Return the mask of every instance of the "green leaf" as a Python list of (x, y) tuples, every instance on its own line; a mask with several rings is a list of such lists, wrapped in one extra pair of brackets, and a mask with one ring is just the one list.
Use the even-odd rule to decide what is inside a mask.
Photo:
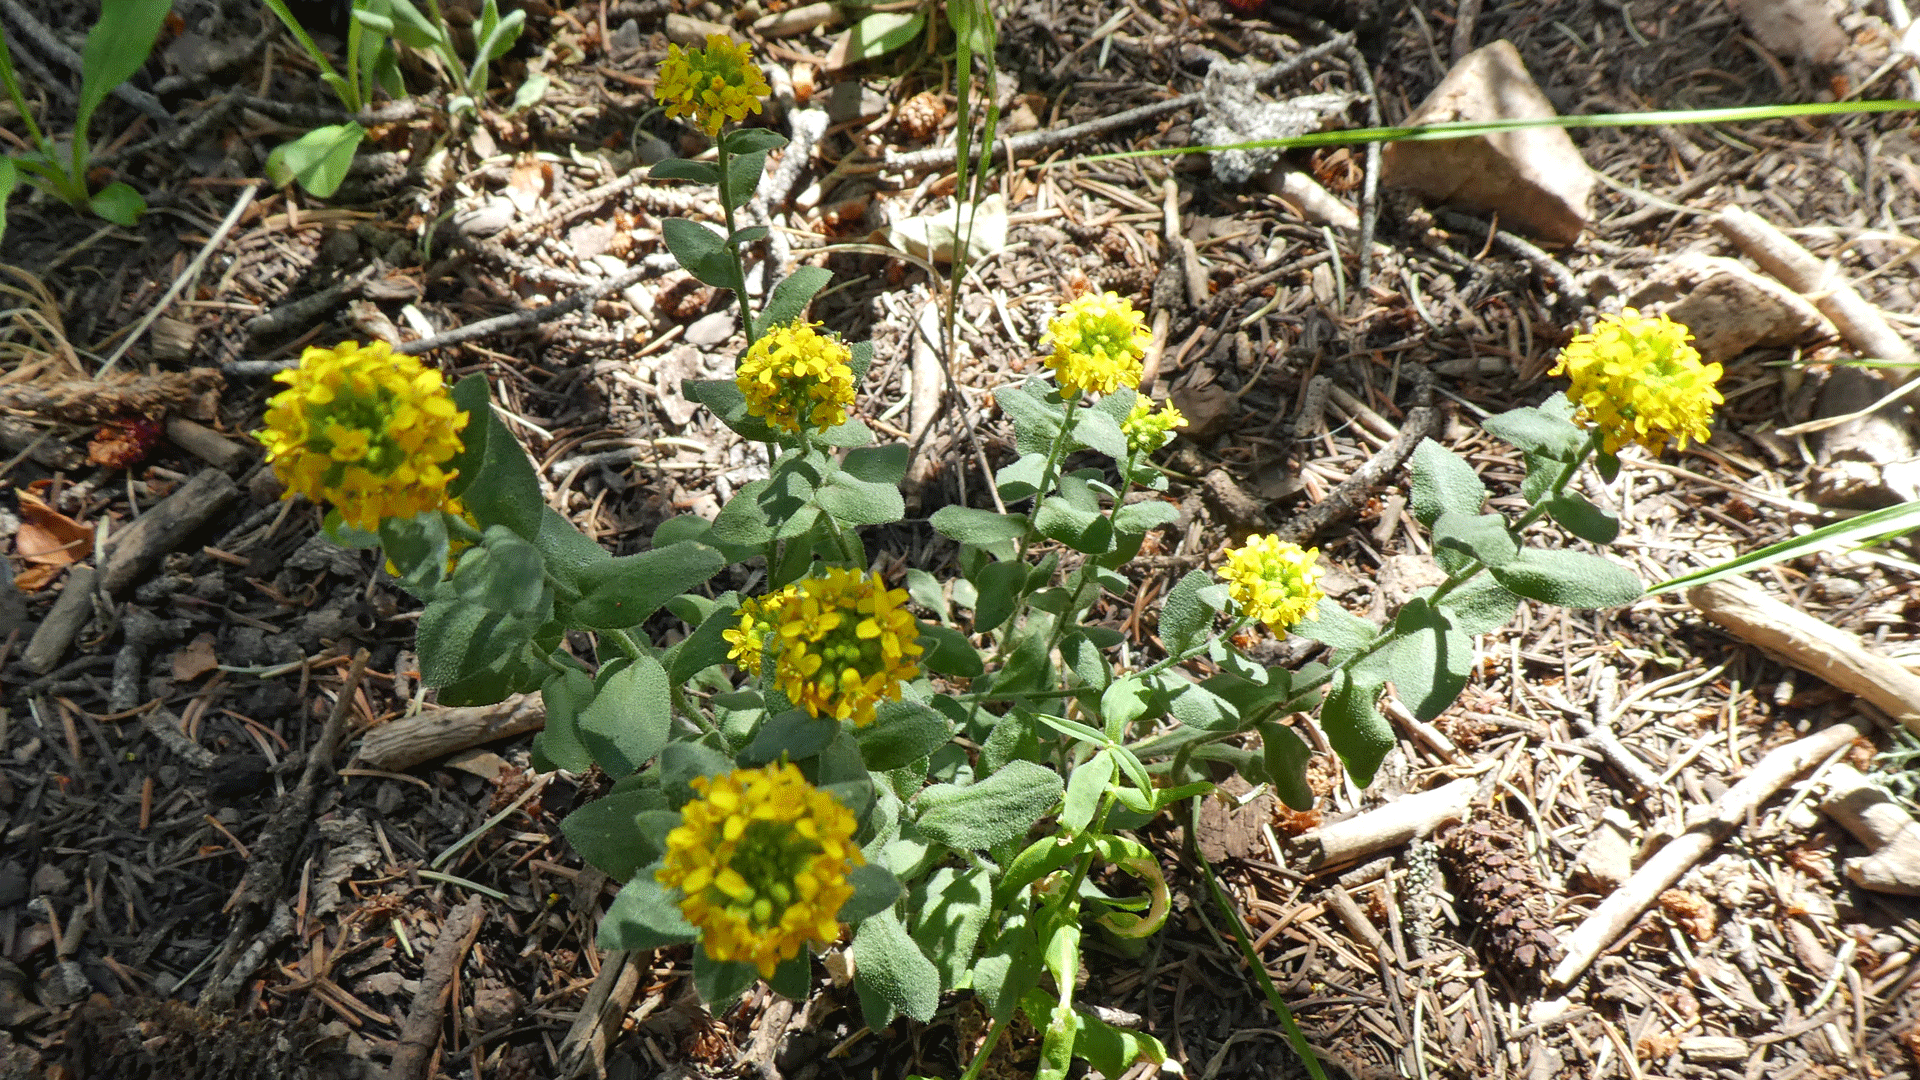
[(1097, 693), (1105, 690), (1111, 680), (1111, 668), (1101, 649), (1082, 630), (1073, 630), (1062, 638), (1059, 647), (1062, 660), (1079, 685)]
[(1484, 419), (1481, 424), (1485, 430), (1524, 451), (1540, 454), (1563, 462), (1573, 460), (1586, 440), (1586, 434), (1569, 420), (1542, 407), (1521, 407)]
[(1306, 769), (1313, 751), (1292, 728), (1272, 721), (1265, 721), (1257, 725), (1263, 744), (1263, 756), (1268, 778), (1276, 793), (1289, 808), (1301, 812), (1312, 810), (1314, 797), (1307, 780)]
[(626, 880), (660, 857), (665, 834), (679, 824), (679, 814), (667, 809), (665, 797), (656, 789), (639, 788), (609, 793), (576, 809), (561, 822), (561, 831), (583, 858), (615, 880)]
[(930, 754), (948, 741), (952, 733), (952, 725), (944, 715), (925, 705), (903, 700), (881, 702), (876, 706), (874, 723), (853, 732), (863, 758), (868, 768), (876, 773), (902, 767)]
[(693, 941), (698, 937), (698, 930), (686, 921), (677, 903), (655, 878), (656, 864), (644, 868), (632, 876), (621, 889), (601, 920), (596, 942), (601, 948), (611, 950), (644, 950)]
[[(858, 526), (887, 524), (901, 520), (905, 514), (904, 498), (896, 482), (876, 482), (860, 478), (843, 469), (830, 473), (815, 495), (817, 505), (842, 526)], [(887, 447), (905, 452), (906, 446)]]
[(1233, 729), (1240, 721), (1240, 712), (1230, 702), (1203, 686), (1188, 682), (1179, 676), (1168, 674), (1161, 679), (1177, 684), (1168, 688), (1169, 710), (1173, 716), (1186, 726), (1209, 731), (1227, 731)]
[(1074, 410), (1073, 441), (1083, 447), (1094, 450), (1118, 461), (1124, 461), (1128, 455), (1127, 440), (1118, 423), (1102, 410), (1087, 408)]
[(440, 27), (419, 10), (410, 0), (386, 0), (393, 15), (393, 35), (410, 48), (425, 50), (441, 44), (445, 39)]
[(1138, 502), (1128, 503), (1115, 510), (1112, 519), (1113, 529), (1118, 535), (1141, 536), (1159, 527), (1176, 521), (1180, 515), (1177, 504), (1158, 498), (1150, 498)]
[(718, 185), (720, 174), (717, 164), (676, 158), (668, 158), (653, 165), (649, 172), (649, 178), (654, 180), (681, 179), (708, 185)]
[(1498, 513), (1466, 515), (1449, 510), (1441, 513), (1431, 524), (1434, 547), (1462, 553), (1490, 567), (1504, 566), (1515, 558), (1519, 550), (1518, 543), (1509, 531), (1506, 519)]
[(914, 917), (911, 935), (922, 953), (933, 960), (943, 988), (952, 989), (963, 984), (972, 967), (982, 929), (991, 911), (991, 888), (987, 869), (980, 867), (963, 869), (944, 865), (914, 886), (908, 907)]
[(452, 477), (448, 486), (449, 495), (460, 497), (472, 485), (484, 462), (489, 430), (486, 418), (491, 409), (488, 379), (477, 373), (462, 378), (451, 388), (450, 395), (458, 409), (468, 414), (468, 422), (460, 434), (461, 450), (443, 467)]
[(682, 393), (687, 400), (704, 404), (725, 424), (743, 438), (757, 442), (779, 442), (781, 437), (763, 419), (751, 415), (745, 396), (733, 380), (683, 380)]
[(930, 611), (943, 622), (947, 620), (949, 615), (947, 599), (941, 582), (929, 572), (916, 567), (909, 567), (906, 572), (906, 586), (911, 599)]
[(917, 7), (907, 12), (873, 12), (863, 18), (836, 42), (833, 52), (844, 56), (846, 61), (869, 60), (903, 47), (917, 39), (924, 30), (926, 15), (922, 8)]
[(1343, 654), (1365, 647), (1378, 635), (1378, 630), (1371, 623), (1356, 616), (1331, 599), (1323, 598), (1318, 605), (1314, 618), (1301, 621), (1291, 628), (1295, 635), (1330, 646), (1338, 654)]
[(135, 189), (123, 182), (114, 181), (89, 198), (89, 207), (94, 214), (112, 223), (130, 227), (136, 224), (147, 209), (146, 201)]
[(696, 949), (693, 958), (693, 984), (702, 1001), (708, 1004), (715, 1014), (724, 1014), (732, 1002), (756, 982), (758, 978), (757, 967), (744, 962), (715, 960), (703, 949)]
[(1037, 492), (1044, 477), (1044, 468), (1048, 456), (1044, 453), (1034, 452), (1022, 455), (1014, 462), (999, 469), (995, 475), (996, 487), (1003, 501), (1010, 504), (1032, 496)]
[(1801, 536), (1767, 546), (1711, 567), (1674, 578), (1650, 588), (1649, 595), (1718, 580), (1820, 550), (1858, 543), (1863, 547), (1876, 542), (1875, 538), (1888, 539), (1906, 534), (1920, 527), (1920, 501), (1908, 501), (1827, 525)]
[(1226, 603), (1225, 589), (1217, 585), (1210, 573), (1204, 570), (1194, 570), (1185, 575), (1168, 594), (1163, 602), (1159, 623), (1159, 633), (1164, 648), (1171, 656), (1184, 654), (1199, 646), (1206, 638), (1212, 627), (1214, 616)]
[(837, 916), (838, 920), (855, 926), (876, 914), (891, 908), (904, 891), (896, 877), (883, 866), (871, 862), (852, 868), (848, 873), (848, 879), (854, 890), (852, 895), (842, 906)]
[(1073, 1044), (1073, 1056), (1084, 1060), (1104, 1077), (1120, 1077), (1141, 1061), (1163, 1065), (1167, 1060), (1167, 1050), (1159, 1040), (1148, 1034), (1111, 1025), (1083, 1011), (1076, 1014), (1078, 1025)]
[(1514, 617), (1520, 599), (1488, 575), (1476, 575), (1449, 594), (1439, 606), (1451, 624), (1463, 633), (1471, 635), (1490, 632), (1504, 626)]
[(988, 633), (1001, 626), (1014, 611), (1018, 597), (1023, 590), (1031, 568), (1025, 562), (995, 562), (982, 569), (977, 583), (979, 594), (974, 613), (973, 629), (977, 633)]
[(1026, 525), (1025, 517), (951, 505), (940, 508), (931, 516), (930, 522), (937, 531), (962, 543), (984, 546), (1000, 542), (1016, 540), (1023, 535)]
[(523, 537), (533, 539), (541, 534), (545, 503), (532, 462), (494, 409), (489, 406), (472, 412), (462, 438), (471, 438), (478, 429), (481, 433), (481, 457), (460, 494), (466, 508), (481, 525), (502, 525)]
[(920, 1022), (930, 1020), (939, 1006), (940, 974), (891, 910), (883, 910), (865, 919), (854, 931), (851, 953), (854, 962), (856, 985), (863, 990), (863, 1008), (869, 993), (877, 999), (881, 1015), (866, 1009), (867, 1026), (876, 1031), (884, 1029), (894, 1013), (902, 1013)]
[(720, 775), (732, 770), (736, 764), (729, 755), (702, 742), (681, 739), (670, 741), (661, 751), (656, 769), (628, 780), (654, 780), (665, 804), (677, 812), (697, 796), (692, 780)]
[(725, 245), (723, 238), (701, 223), (687, 219), (669, 218), (661, 222), (664, 241), (682, 268), (707, 285), (730, 290), (734, 288), (735, 263), (733, 254)]
[(6, 227), (6, 204), (18, 182), (18, 172), (12, 158), (0, 154), (0, 238), (4, 238)]
[(737, 600), (724, 601), (699, 624), (692, 633), (675, 648), (669, 666), (669, 676), (676, 683), (684, 683), (702, 670), (727, 661), (731, 645), (723, 638), (726, 631), (733, 629), (736, 623), (734, 615), (739, 605)]
[(1154, 710), (1154, 690), (1135, 674), (1112, 682), (1101, 696), (1099, 710), (1106, 738), (1116, 742), (1121, 741), (1129, 725), (1149, 716)]
[(330, 198), (343, 182), (365, 132), (356, 122), (315, 128), (294, 141), (282, 144), (270, 152), (265, 167), (268, 178), (278, 188), (296, 180), (304, 190), (319, 198)]
[(1568, 608), (1587, 609), (1621, 606), (1637, 600), (1643, 593), (1642, 584), (1636, 575), (1621, 565), (1597, 556), (1565, 550), (1524, 549), (1508, 566), (1489, 570), (1500, 584), (1516, 595)]
[(581, 532), (566, 518), (543, 502), (535, 535), (529, 538), (544, 560), (544, 569), (558, 581), (577, 591), (590, 570), (610, 562), (612, 557), (607, 550)]
[(83, 76), (74, 132), (76, 174), (85, 171), (83, 154), (92, 115), (113, 89), (126, 82), (145, 64), (172, 5), (172, 0), (102, 0), (99, 18), (86, 38), (81, 57)]
[(482, 544), (464, 553), (452, 579), (453, 589), (463, 598), (493, 611), (522, 616), (536, 615), (544, 622), (552, 602), (553, 595), (545, 580), (543, 558), (538, 550), (509, 529), (497, 525), (486, 528)]
[(381, 521), (377, 535), (382, 549), (397, 570), (400, 584), (415, 596), (426, 597), (445, 578), (449, 553), (449, 541), (444, 520), (439, 511), (428, 511), (410, 519), (388, 518)]
[(458, 596), (443, 586), (421, 614), (416, 634), (422, 681), (431, 686), (445, 687), (478, 674), (492, 666), (513, 662), (531, 641), (542, 620), (497, 612)]
[(1395, 630), (1402, 636), (1394, 643), (1389, 659), (1389, 676), (1401, 701), (1422, 723), (1434, 719), (1455, 701), (1468, 682), (1475, 657), (1471, 637), (1448, 621), (1444, 608), (1436, 610), (1423, 598), (1412, 598), (1402, 608), (1396, 617)]
[[(764, 172), (767, 155), (766, 150), (732, 155), (727, 164), (725, 179), (718, 192), (724, 205), (737, 210), (749, 202)], [(727, 239), (728, 247), (736, 247), (762, 238), (767, 230), (760, 226), (760, 235), (750, 235), (751, 230), (742, 230)]]
[(1017, 448), (1021, 454), (1038, 454), (1046, 456), (1065, 419), (1065, 408), (1044, 384), (1031, 380), (1019, 386), (1005, 387), (995, 391), (995, 401), (1014, 423)]
[(966, 636), (953, 628), (922, 623), (920, 629), (922, 643), (931, 642), (931, 648), (926, 648), (920, 659), (922, 666), (933, 673), (965, 678), (974, 678), (984, 674), (984, 665), (979, 653)]
[(579, 670), (549, 677), (540, 689), (546, 716), (544, 728), (534, 741), (535, 758), (543, 758), (549, 766), (576, 773), (585, 773), (592, 764), (591, 752), (580, 738), (577, 721), (579, 712), (592, 698), (594, 691), (592, 678)]
[(801, 710), (795, 709), (767, 718), (750, 744), (740, 755), (740, 764), (751, 767), (763, 765), (783, 758), (800, 760), (816, 756), (831, 744), (840, 731), (839, 722), (829, 717), (816, 718)]
[(1102, 797), (1113, 778), (1115, 765), (1112, 754), (1106, 750), (1101, 750), (1080, 766), (1072, 769), (1066, 787), (1059, 825), (1070, 834), (1084, 831), (1092, 821)]
[(864, 482), (896, 486), (903, 482), (909, 465), (909, 448), (904, 444), (892, 444), (884, 446), (851, 449), (839, 463), (842, 470)]
[(672, 598), (703, 583), (727, 565), (727, 559), (714, 548), (694, 541), (616, 558), (587, 567), (578, 577), (583, 596), (572, 608), (573, 621), (578, 628), (601, 630), (624, 629), (638, 625)]
[(1595, 506), (1581, 495), (1563, 490), (1547, 502), (1547, 510), (1554, 520), (1577, 537), (1599, 545), (1611, 544), (1618, 536), (1620, 524), (1617, 518)]
[(1096, 510), (1086, 510), (1073, 505), (1061, 496), (1050, 496), (1042, 501), (1035, 518), (1035, 524), (1041, 534), (1083, 553), (1096, 555), (1105, 553), (1112, 546), (1112, 527), (1108, 519)]
[[(824, 268), (812, 266), (800, 266), (778, 283), (756, 323), (756, 327), (752, 336), (757, 340), (771, 329), (803, 318), (814, 296), (830, 282), (833, 276), (832, 272)], [(735, 129), (739, 131), (764, 131), (767, 129)]]
[(607, 679), (590, 702), (581, 709), (578, 722), (581, 738), (603, 770), (617, 778), (637, 772), (665, 746), (671, 725), (670, 688), (666, 674), (656, 659), (642, 655)]
[(931, 839), (955, 849), (988, 849), (1021, 837), (1051, 808), (1065, 788), (1059, 774), (1031, 762), (1014, 760), (986, 778), (966, 786), (939, 784), (924, 789), (915, 801), (918, 828)]
[(768, 980), (769, 987), (775, 993), (792, 1001), (804, 1002), (810, 994), (812, 986), (812, 967), (810, 954), (804, 950), (799, 954), (779, 963), (773, 975)]
[(1010, 915), (995, 938), (975, 964), (972, 986), (986, 1004), (991, 1018), (1003, 1023), (1010, 1020), (1020, 998), (1036, 986), (1041, 973), (1040, 966), (1032, 961), (1040, 947), (1026, 915)]
[[(476, 50), (475, 77), (479, 75), (481, 66), (498, 59), (511, 49), (524, 29), (525, 13), (523, 9), (515, 9), (499, 20), (495, 26), (478, 40)], [(485, 89), (484, 84), (469, 84), (468, 91), (476, 97), (482, 96)], [(490, 6), (495, 0), (487, 0)]]
[(726, 132), (721, 139), (729, 154), (742, 155), (779, 149), (789, 144), (787, 138), (768, 128), (737, 127)]
[(1478, 514), (1487, 497), (1486, 488), (1470, 465), (1458, 455), (1426, 437), (1415, 449), (1411, 466), (1410, 506), (1418, 522), (1431, 529), (1441, 513), (1449, 511), (1463, 515)]
[(1378, 682), (1356, 683), (1348, 671), (1337, 672), (1321, 710), (1320, 724), (1330, 744), (1342, 760), (1354, 783), (1363, 789), (1370, 784), (1380, 764), (1396, 743), (1392, 728), (1377, 710), (1376, 705), (1381, 686)]

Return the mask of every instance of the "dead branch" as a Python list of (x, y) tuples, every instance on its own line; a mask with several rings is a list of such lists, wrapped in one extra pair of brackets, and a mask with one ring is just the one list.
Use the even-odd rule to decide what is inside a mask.
[(456, 907), (443, 922), (440, 934), (423, 967), (422, 975), (387, 1074), (389, 1080), (421, 1080), (430, 1057), (439, 1040), (449, 992), (454, 974), (478, 935), (484, 920), (484, 900), (476, 895)]
[(359, 749), (359, 760), (381, 770), (401, 771), (428, 760), (545, 727), (545, 708), (539, 696), (515, 695), (502, 702), (487, 706), (430, 709), (415, 715), (381, 724), (368, 730)]
[(1353, 862), (1380, 851), (1399, 846), (1419, 836), (1427, 835), (1440, 825), (1465, 819), (1479, 783), (1472, 777), (1463, 777), (1431, 790), (1409, 795), (1396, 801), (1325, 826), (1303, 835), (1293, 845), (1305, 855), (1305, 866), (1311, 870)]

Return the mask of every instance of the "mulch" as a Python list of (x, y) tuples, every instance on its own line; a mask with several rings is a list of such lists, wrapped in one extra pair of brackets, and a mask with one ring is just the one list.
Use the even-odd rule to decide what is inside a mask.
[[(402, 104), (336, 200), (263, 192), (221, 233), (269, 149), (327, 113), (320, 84), (240, 0), (181, 0), (186, 26), (241, 58), (213, 69), (201, 43), (170, 50), (141, 77), (180, 122), (168, 129), (113, 101), (98, 124), (107, 159), (155, 209), (133, 230), (15, 199), (3, 249), (1, 479), (104, 547), (97, 593), (59, 565), (0, 593), (0, 1075), (11, 1077), (448, 1077), (954, 1075), (986, 1028), (963, 994), (930, 1023), (868, 1032), (834, 959), (816, 965), (817, 995), (799, 1006), (756, 991), (717, 1016), (693, 999), (687, 950), (604, 955), (592, 937), (616, 884), (578, 860), (557, 827), (604, 779), (530, 774), (525, 736), (394, 772), (354, 758), (359, 734), (407, 715), (422, 698), (409, 646), (417, 608), (368, 555), (328, 545), (315, 507), (285, 503), (251, 448), (272, 369), (309, 344), (380, 335), (405, 342), (603, 288), (571, 314), (436, 351), (450, 376), (482, 371), (550, 486), (550, 503), (615, 551), (635, 551), (667, 516), (712, 513), (766, 462), (678, 395), (679, 381), (725, 373), (740, 345), (720, 298), (664, 261), (658, 219), (716, 212), (704, 197), (627, 180), (651, 155), (698, 150), (652, 109), (649, 84), (677, 5), (529, 3), (527, 37), (498, 68), (507, 87), (542, 66), (554, 83), (543, 103), (453, 141)], [(1837, 866), (1860, 848), (1795, 788), (1768, 802), (1564, 992), (1542, 990), (1539, 958), (1501, 937), (1515, 923), (1565, 932), (1600, 901), (1574, 864), (1589, 841), (1622, 819), (1643, 853), (1676, 834), (1769, 750), (1859, 713), (1859, 704), (1728, 639), (1671, 594), (1605, 613), (1531, 609), (1482, 642), (1475, 680), (1424, 738), (1406, 738), (1366, 793), (1346, 783), (1322, 745), (1313, 772), (1320, 809), (1298, 816), (1261, 797), (1146, 831), (1174, 887), (1169, 929), (1132, 953), (1090, 936), (1084, 1001), (1106, 1019), (1154, 1032), (1195, 1077), (1303, 1076), (1188, 851), (1207, 852), (1267, 968), (1334, 1076), (1901, 1078), (1920, 1067), (1920, 903), (1851, 888)], [(952, 363), (915, 355), (916, 328), (946, 279), (866, 241), (874, 227), (947, 206), (952, 172), (888, 169), (885, 154), (937, 145), (915, 95), (942, 91), (942, 66), (906, 55), (854, 77), (820, 75), (832, 28), (761, 43), (787, 70), (816, 75), (831, 123), (771, 219), (791, 254), (836, 272), (813, 317), (877, 348), (860, 412), (917, 450), (908, 521), (868, 537), (889, 567), (940, 569), (954, 553), (924, 522), (942, 504), (988, 505), (988, 474), (1014, 456), (992, 389), (1037, 369), (1036, 342), (1067, 287), (1111, 288), (1167, 314), (1158, 382), (1196, 422), (1168, 454), (1183, 514), (1130, 566), (1139, 599), (1093, 612), (1152, 656), (1155, 599), (1239, 534), (1289, 526), (1336, 499), (1317, 532), (1338, 600), (1377, 621), (1420, 584), (1425, 541), (1407, 519), (1403, 473), (1344, 492), (1340, 485), (1425, 416), (1511, 510), (1524, 468), (1475, 418), (1546, 396), (1545, 369), (1583, 317), (1681, 250), (1719, 248), (1704, 213), (1746, 205), (1840, 264), (1896, 326), (1911, 330), (1920, 289), (1903, 235), (1920, 216), (1909, 117), (1576, 132), (1603, 185), (1587, 238), (1551, 253), (1492, 242), (1485, 225), (1383, 199), (1363, 284), (1354, 245), (1274, 196), (1217, 182), (1199, 157), (1068, 163), (1072, 156), (1188, 143), (1191, 114), (1041, 148), (1031, 166), (993, 177), (1009, 211), (1009, 246), (967, 279)], [(1363, 62), (1389, 122), (1409, 113), (1467, 44), (1510, 39), (1562, 113), (1685, 108), (1911, 93), (1912, 65), (1818, 68), (1769, 56), (1712, 0), (1639, 6), (1570, 2), (1385, 6), (1279, 88), (1286, 94), (1360, 89)], [(1810, 447), (1772, 432), (1805, 419), (1841, 345), (1751, 351), (1729, 367), (1714, 440), (1587, 487), (1627, 523), (1614, 555), (1655, 582), (1786, 537), (1809, 521)], [(1195, 90), (1213, 58), (1276, 63), (1335, 32), (1289, 13), (1155, 2), (1097, 38), (1111, 11), (1039, 4), (1004, 13), (1002, 103), (1010, 127), (1055, 129)], [(184, 275), (181, 297), (128, 353), (126, 372), (224, 371), (217, 401), (169, 390), (173, 421), (131, 468), (89, 464), (79, 398), (6, 394), (84, 378)], [(1920, 565), (1897, 544), (1856, 555), (1801, 558), (1757, 575), (1792, 604), (1912, 665)], [(1473, 781), (1480, 833), (1453, 830), (1346, 865), (1304, 870), (1296, 838), (1318, 825), (1462, 778)], [(1364, 189), (1365, 152), (1332, 148), (1292, 159), (1352, 205)], [(1030, 1074), (1038, 1036), (1016, 1031), (987, 1066), (994, 1077)], [(84, 30), (81, 5), (42, 0), (27, 6), (59, 32)], [(1207, 298), (1187, 300), (1179, 240), (1190, 242)], [(1639, 764), (1622, 770), (1588, 734), (1601, 724)], [(1304, 659), (1295, 644), (1254, 641), (1268, 663)], [(28, 646), (49, 621), (68, 635), (36, 655)], [(1843, 756), (1869, 770), (1886, 733)]]

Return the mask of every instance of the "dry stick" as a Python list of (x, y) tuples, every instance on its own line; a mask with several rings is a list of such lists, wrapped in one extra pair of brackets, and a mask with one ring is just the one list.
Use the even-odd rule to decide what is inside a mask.
[(1920, 896), (1920, 826), (1885, 789), (1845, 762), (1836, 762), (1828, 773), (1827, 793), (1821, 804), (1821, 810), (1841, 823), (1870, 850), (1867, 856), (1844, 859), (1841, 869), (1847, 878), (1861, 888), (1894, 894)]
[[(312, 810), (322, 771), (333, 769), (332, 760), (344, 740), (348, 717), (370, 655), (364, 648), (355, 654), (320, 738), (310, 749), (299, 781), (274, 812), (254, 847), (242, 880), (223, 909), (235, 914), (232, 926), (218, 954), (219, 958), (197, 1004), (205, 1008), (229, 1009), (251, 970), (240, 962), (248, 957), (256, 967), (264, 951), (241, 953), (241, 942), (249, 936), (248, 926), (253, 914), (278, 900), (284, 889), (289, 864), (312, 822)], [(270, 924), (264, 934), (274, 940), (285, 935), (276, 924)]]
[(607, 294), (620, 291), (657, 272), (643, 264), (605, 281), (599, 282), (567, 298), (535, 308), (517, 311), (451, 329), (439, 334), (400, 344), (393, 351), (404, 354), (418, 354), (505, 332), (537, 326), (588, 306)]
[(1305, 854), (1305, 866), (1312, 870), (1349, 863), (1428, 834), (1440, 825), (1465, 819), (1480, 781), (1464, 776), (1434, 789), (1412, 794), (1378, 808), (1329, 824), (1299, 837), (1292, 845)]
[(97, 374), (105, 377), (128, 350), (161, 315), (190, 280), (196, 279), (212, 253), (221, 245), (256, 197), (258, 189), (250, 184), (243, 191), (225, 218), (185, 269), (172, 283), (157, 303), (123, 339), (120, 344), (102, 365)]
[(1384, 447), (1369, 458), (1320, 502), (1303, 510), (1275, 531), (1281, 540), (1304, 544), (1316, 536), (1357, 515), (1370, 492), (1401, 467), (1422, 440), (1438, 433), (1441, 423), (1440, 411), (1430, 406), (1418, 406), (1408, 411), (1402, 430)]
[(515, 695), (499, 703), (486, 706), (431, 709), (372, 727), (366, 732), (358, 752), (359, 761), (378, 769), (398, 772), (428, 760), (480, 745), (543, 728), (547, 713), (539, 696)]
[(605, 1052), (632, 1000), (645, 967), (633, 951), (611, 951), (602, 956), (599, 974), (555, 1055), (560, 1079), (571, 1080), (592, 1069), (603, 1071)]
[[(1884, 361), (1920, 366), (1920, 354), (1888, 323), (1878, 310), (1844, 280), (1836, 264), (1816, 257), (1759, 216), (1738, 207), (1728, 207), (1716, 218), (1716, 226), (1766, 271), (1797, 292), (1804, 294), (1861, 354)], [(1882, 370), (1895, 387), (1913, 377), (1914, 367), (1892, 367)]]
[(1548, 986), (1564, 989), (1652, 905), (1659, 896), (1747, 819), (1748, 815), (1804, 771), (1867, 732), (1868, 724), (1857, 716), (1770, 752), (1682, 834), (1655, 853), (1619, 888), (1607, 897), (1562, 943), (1566, 955), (1547, 977)]
[(417, 993), (414, 997), (387, 1074), (388, 1080), (417, 1080), (424, 1075), (428, 1061), (440, 1038), (442, 1022), (453, 977), (466, 953), (477, 937), (484, 920), (484, 900), (476, 895), (456, 907), (443, 922), (440, 934), (425, 962)]
[[(1064, 128), (1027, 132), (1003, 137), (999, 144), (1008, 160), (1151, 121), (1167, 114), (1200, 106), (1203, 102), (1203, 93), (1194, 92)], [(1354, 35), (1343, 32), (1284, 61), (1272, 65), (1253, 79), (1259, 89), (1270, 89), (1288, 75), (1342, 47), (1351, 45)], [(953, 146), (902, 153), (888, 152), (882, 161), (886, 167), (904, 170), (946, 169), (954, 164), (958, 152)], [(973, 152), (978, 155), (984, 150), (976, 142)]]
[(1920, 736), (1920, 677), (1901, 665), (1864, 648), (1858, 637), (1792, 608), (1743, 581), (1730, 579), (1694, 587), (1687, 592), (1687, 599), (1701, 613), (1742, 640), (1869, 703)]

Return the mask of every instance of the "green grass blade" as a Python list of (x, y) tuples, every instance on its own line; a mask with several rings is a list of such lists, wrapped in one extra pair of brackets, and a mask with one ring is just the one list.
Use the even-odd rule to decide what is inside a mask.
[(1920, 529), (1920, 501), (1909, 501), (1822, 527), (1805, 535), (1768, 546), (1711, 567), (1680, 576), (1653, 586), (1644, 594), (1649, 596), (1711, 582), (1814, 552), (1862, 541), (1853, 547), (1861, 547)]

